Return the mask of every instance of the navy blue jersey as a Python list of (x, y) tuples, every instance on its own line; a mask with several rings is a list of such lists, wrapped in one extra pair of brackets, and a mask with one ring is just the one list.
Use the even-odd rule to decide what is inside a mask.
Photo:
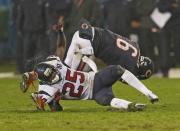
[(98, 58), (104, 61), (106, 64), (111, 65), (121, 65), (121, 66), (135, 74), (136, 74), (137, 64), (138, 59), (140, 55), (140, 50), (138, 44), (126, 38), (114, 33), (109, 30), (99, 28), (95, 27), (95, 33), (94, 38), (92, 44), (94, 51), (94, 55)]

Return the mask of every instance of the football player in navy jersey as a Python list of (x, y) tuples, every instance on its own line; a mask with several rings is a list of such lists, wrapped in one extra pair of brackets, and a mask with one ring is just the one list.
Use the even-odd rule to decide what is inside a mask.
[[(150, 77), (152, 75), (153, 71), (153, 63), (150, 58), (146, 57), (140, 56), (140, 50), (138, 44), (124, 37), (114, 33), (109, 30), (96, 27), (92, 27), (88, 21), (84, 19), (83, 18), (80, 22), (79, 26), (79, 30), (75, 32), (75, 33), (70, 44), (71, 45), (68, 45), (66, 49), (66, 53), (64, 59), (64, 63), (71, 68), (78, 70), (87, 71), (89, 70), (86, 68), (87, 64), (86, 59), (84, 61), (83, 57), (85, 56), (92, 59), (93, 61), (94, 56), (100, 59), (106, 63), (108, 65), (120, 65), (131, 72), (140, 79), (146, 79)], [(96, 70), (97, 67), (91, 62), (92, 63), (88, 65), (91, 66)], [(62, 36), (63, 35), (59, 35), (61, 40), (65, 38), (60, 36)], [(59, 41), (58, 45), (62, 45), (60, 41)]]
[[(67, 47), (66, 52), (67, 52), (64, 58), (64, 63), (69, 67), (76, 70), (88, 72), (88, 71), (92, 70), (97, 73), (97, 69), (96, 65), (93, 60), (94, 56), (101, 59), (102, 60), (108, 65), (119, 65), (134, 74), (137, 78), (142, 80), (147, 79), (152, 76), (154, 68), (152, 60), (148, 57), (140, 56), (140, 51), (137, 43), (134, 42), (126, 38), (112, 32), (106, 29), (104, 29), (96, 27), (92, 27), (88, 21), (84, 19), (83, 18), (80, 22), (79, 26), (79, 30), (75, 32), (71, 42)], [(56, 28), (59, 33), (59, 40), (62, 40), (65, 38), (63, 34), (63, 30)], [(62, 45), (62, 42), (58, 41), (58, 45)], [(135, 89), (139, 90), (138, 87)], [(144, 92), (143, 89), (142, 92)]]
[(65, 99), (85, 100), (90, 99), (95, 100), (99, 104), (103, 106), (110, 106), (114, 108), (123, 109), (131, 111), (143, 110), (146, 105), (139, 103), (135, 103), (122, 99), (116, 98), (112, 90), (112, 86), (117, 80), (121, 79), (131, 86), (135, 88), (142, 93), (153, 103), (158, 101), (158, 97), (151, 91), (142, 83), (129, 71), (119, 65), (111, 65), (106, 67), (98, 72), (91, 71), (89, 72), (85, 72), (79, 71), (69, 68), (62, 63), (59, 57), (54, 56), (50, 56), (44, 61), (37, 64), (34, 70), (35, 71), (24, 73), (20, 88), (24, 92), (26, 92), (30, 84), (35, 80), (39, 79), (40, 83), (37, 93), (32, 93), (32, 97), (38, 109), (42, 110), (46, 109), (44, 107), (45, 103), (47, 103), (52, 111), (59, 111), (63, 110), (63, 109), (59, 102), (60, 98)]

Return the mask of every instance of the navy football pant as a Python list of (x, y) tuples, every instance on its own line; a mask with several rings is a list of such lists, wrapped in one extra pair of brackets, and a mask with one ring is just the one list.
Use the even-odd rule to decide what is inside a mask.
[(118, 73), (118, 69), (119, 69), (117, 65), (113, 65), (109, 66), (101, 70), (100, 72), (96, 73), (94, 80), (93, 94), (93, 98), (97, 103), (101, 105), (106, 106), (110, 105), (111, 100), (115, 97), (112, 90), (112, 85), (120, 78), (122, 74)]

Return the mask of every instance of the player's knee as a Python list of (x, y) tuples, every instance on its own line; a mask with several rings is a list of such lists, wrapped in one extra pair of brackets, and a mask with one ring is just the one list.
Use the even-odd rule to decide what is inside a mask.
[(102, 96), (100, 95), (96, 95), (94, 99), (97, 103), (103, 106), (109, 106), (111, 101), (114, 97), (113, 95), (109, 94), (107, 95)]
[(125, 70), (122, 66), (118, 65), (116, 65), (117, 73), (119, 76), (122, 76), (125, 71)]
[(125, 70), (122, 66), (118, 65), (115, 65), (113, 69), (112, 70), (112, 75), (119, 78), (122, 76)]

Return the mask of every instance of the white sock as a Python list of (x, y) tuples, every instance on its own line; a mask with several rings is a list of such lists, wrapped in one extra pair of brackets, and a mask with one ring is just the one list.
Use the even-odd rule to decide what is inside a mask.
[(149, 90), (140, 80), (136, 78), (137, 77), (133, 75), (130, 71), (126, 70), (125, 71), (121, 77), (123, 80), (136, 89), (142, 93), (147, 96), (153, 94), (152, 91)]
[(132, 102), (125, 100), (117, 98), (113, 98), (111, 101), (110, 105), (112, 105), (110, 106), (116, 108), (121, 109), (127, 109), (129, 104), (132, 103)]

